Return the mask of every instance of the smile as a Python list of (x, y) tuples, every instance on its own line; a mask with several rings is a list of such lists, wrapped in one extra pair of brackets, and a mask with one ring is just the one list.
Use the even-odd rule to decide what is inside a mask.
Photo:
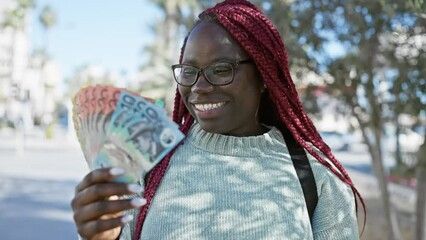
[(200, 104), (193, 104), (196, 110), (201, 111), (199, 112), (209, 111), (215, 109), (217, 109), (221, 107), (226, 103), (224, 102), (219, 102), (221, 103), (216, 103)]

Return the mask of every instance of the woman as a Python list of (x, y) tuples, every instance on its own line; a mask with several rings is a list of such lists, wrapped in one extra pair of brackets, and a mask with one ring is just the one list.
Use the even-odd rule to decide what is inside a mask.
[[(75, 221), (80, 235), (88, 239), (325, 239), (359, 239), (356, 215), (356, 196), (360, 197), (346, 172), (334, 157), (303, 110), (288, 69), (287, 54), (278, 32), (268, 19), (251, 3), (241, 0), (223, 2), (200, 14), (200, 19), (185, 39), (181, 54), (180, 63), (172, 66), (175, 80), (178, 84), (173, 119), (187, 136), (183, 143), (167, 156), (151, 171), (146, 179), (143, 197), (136, 197), (142, 190), (140, 186), (109, 182), (123, 173), (122, 169), (101, 169), (90, 172), (77, 187), (75, 197), (72, 202)], [(311, 175), (313, 184), (305, 186), (303, 175)], [(301, 174), (298, 161), (306, 154), (306, 161)], [(119, 200), (113, 196), (135, 194)], [(297, 146), (305, 150), (297, 152)]]

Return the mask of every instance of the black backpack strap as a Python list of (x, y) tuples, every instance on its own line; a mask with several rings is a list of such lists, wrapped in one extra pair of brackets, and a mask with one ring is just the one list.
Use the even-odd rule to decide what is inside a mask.
[(305, 151), (303, 147), (298, 143), (295, 140), (292, 134), (288, 131), (284, 131), (283, 133), (285, 141), (289, 150), (290, 155), (303, 191), (305, 200), (311, 222), (312, 224), (313, 216), (318, 200), (317, 189), (315, 179)]

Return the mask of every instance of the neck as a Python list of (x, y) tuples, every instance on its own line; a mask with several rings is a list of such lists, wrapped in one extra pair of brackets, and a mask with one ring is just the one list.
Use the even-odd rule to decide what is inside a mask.
[(239, 132), (238, 132), (231, 134), (222, 134), (225, 135), (239, 137), (243, 137), (256, 136), (261, 135), (269, 131), (269, 129), (263, 125), (259, 123), (258, 123), (254, 126), (249, 128), (243, 129)]

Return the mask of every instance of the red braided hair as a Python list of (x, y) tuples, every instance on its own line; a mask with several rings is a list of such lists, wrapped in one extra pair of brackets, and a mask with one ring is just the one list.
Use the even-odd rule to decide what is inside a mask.
[[(196, 23), (194, 27), (200, 22), (214, 21), (224, 27), (245, 50), (254, 61), (260, 73), (267, 88), (267, 94), (263, 96), (259, 112), (260, 122), (274, 126), (283, 131), (289, 131), (298, 143), (302, 146), (314, 157), (336, 175), (340, 179), (351, 187), (355, 197), (356, 210), (358, 210), (356, 198), (360, 199), (365, 214), (365, 204), (359, 192), (355, 187), (346, 171), (333, 155), (328, 145), (324, 142), (303, 108), (289, 71), (288, 56), (283, 42), (277, 30), (270, 20), (266, 18), (256, 6), (246, 0), (225, 0), (214, 7), (206, 10), (199, 15), (200, 20)], [(172, 151), (150, 172), (147, 182), (144, 196), (147, 200), (147, 204), (140, 209), (137, 220), (134, 236), (135, 240), (139, 240), (145, 218), (153, 197), (164, 175), (174, 150)], [(179, 124), (181, 131), (186, 135), (194, 121), (194, 119), (186, 108), (178, 91), (176, 91), (173, 115), (173, 121)], [(181, 63), (189, 33), (181, 49), (180, 61)], [(315, 151), (311, 144), (321, 152), (329, 161)]]

